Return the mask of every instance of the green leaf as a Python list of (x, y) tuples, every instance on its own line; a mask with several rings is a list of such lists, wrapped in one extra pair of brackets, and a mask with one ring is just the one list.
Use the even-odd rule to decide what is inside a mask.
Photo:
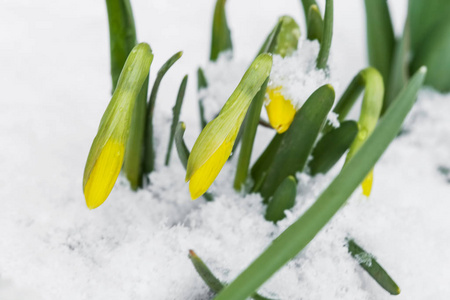
[[(316, 5), (314, 6), (318, 7), (317, 2), (314, 0), (301, 0), (303, 9), (304, 10), (304, 14), (307, 25), (308, 27), (308, 21), (309, 11), (312, 5)], [(320, 15), (320, 12), (319, 13)], [(308, 29), (309, 31), (309, 28)]]
[[(217, 293), (221, 291), (225, 285), (214, 275), (208, 267), (203, 261), (193, 250), (189, 250), (189, 254), (188, 256), (197, 272), (210, 289), (215, 293)], [(255, 300), (271, 300), (260, 295), (256, 293), (251, 297)]]
[(129, 0), (106, 0), (108, 16), (110, 37), (111, 74), (112, 80), (112, 92), (114, 92), (121, 72), (125, 62), (130, 52), (137, 43), (136, 33), (134, 20), (131, 5)]
[(450, 22), (449, 15), (447, 15), (443, 21), (431, 31), (416, 50), (411, 63), (411, 70), (413, 71), (418, 69), (422, 65), (428, 66), (428, 75), (424, 83), (442, 92), (450, 92)]
[[(202, 68), (199, 67), (197, 71), (197, 90), (198, 92), (202, 90), (203, 89), (207, 88), (208, 84)], [(199, 106), (199, 110), (201, 125), (202, 130), (206, 125), (208, 123), (205, 117), (204, 112), (203, 99), (199, 97), (198, 102)]]
[(363, 180), (401, 129), (402, 123), (415, 102), (417, 93), (425, 78), (426, 68), (421, 68), (412, 78), (379, 122), (373, 133), (351, 160), (346, 164), (340, 173), (325, 190), (311, 207), (295, 222), (276, 238), (268, 248), (245, 270), (228, 286), (219, 293), (215, 300), (244, 300), (257, 289), (278, 270), (301, 251), (328, 222), (352, 194), (356, 188)]
[(276, 37), (276, 42), (274, 48), (266, 52), (277, 54), (284, 58), (285, 56), (289, 56), (297, 49), (298, 45), (298, 41), (300, 37), (300, 28), (293, 18), (289, 16), (283, 16), (279, 18), (279, 22), (281, 22), (281, 27), (279, 33)]
[(318, 69), (325, 69), (327, 65), (330, 50), (331, 46), (333, 31), (333, 0), (326, 0), (325, 12), (324, 19), (324, 28), (322, 41), (316, 64)]
[(214, 12), (214, 16), (212, 30), (212, 37), (211, 46), (210, 61), (216, 61), (220, 53), (228, 50), (232, 50), (232, 43), (230, 30), (227, 23), (226, 17), (225, 6), (226, 0), (217, 0)]
[(174, 138), (178, 156), (184, 168), (186, 169), (187, 163), (190, 153), (185, 143), (183, 138), (185, 130), (186, 130), (186, 126), (184, 122), (179, 122), (177, 125)]
[(267, 175), (269, 169), (274, 159), (282, 140), (285, 133), (281, 134), (276, 134), (272, 140), (258, 159), (253, 166), (251, 170), (251, 175), (255, 184), (252, 191), (257, 192), (259, 191)]
[[(433, 0), (429, 1), (421, 0), (409, 0), (408, 13), (408, 17), (410, 22), (411, 34), (411, 48), (415, 51), (422, 46), (430, 35), (433, 35), (436, 30), (448, 21), (448, 17), (450, 14), (450, 1), (446, 0)], [(441, 37), (445, 39), (445, 35)]]
[(268, 199), (275, 191), (284, 179), (290, 175), (295, 176), (296, 172), (301, 172), (303, 169), (315, 143), (321, 129), (333, 104), (334, 98), (334, 91), (331, 85), (324, 85), (314, 92), (297, 112), (291, 125), (287, 131), (283, 134), (283, 138), (276, 154), (268, 170), (266, 178), (260, 192), (264, 199)]
[(280, 18), (275, 26), (269, 34), (260, 49), (257, 55), (257, 56), (264, 53), (268, 53), (271, 48), (273, 52), (273, 46), (274, 48), (276, 44), (278, 39), (278, 36), (281, 30), (281, 28), (283, 24), (283, 20), (284, 19)]
[(324, 22), (320, 13), (319, 9), (317, 5), (311, 5), (309, 9), (308, 15), (307, 18), (307, 36), (308, 40), (317, 40), (321, 44), (323, 39), (324, 27)]
[(347, 245), (349, 253), (356, 259), (361, 267), (384, 289), (392, 295), (396, 295), (400, 294), (400, 289), (398, 286), (382, 267), (376, 260), (374, 256), (363, 249), (353, 240), (349, 240)]
[(354, 140), (358, 132), (358, 127), (356, 122), (352, 121), (345, 121), (340, 124), (340, 127), (332, 129), (321, 138), (315, 147), (312, 153), (313, 158), (310, 162), (309, 165), (311, 175), (315, 175), (320, 173), (324, 174), (328, 172), (337, 162), (348, 149)]
[(385, 99), (383, 107), (382, 114), (386, 111), (389, 106), (407, 82), (409, 77), (409, 65), (410, 43), (410, 28), (408, 18), (405, 23), (403, 34), (401, 38), (396, 41), (394, 54), (392, 60), (391, 68), (389, 78), (389, 82), (387, 82)]
[(280, 185), (276, 190), (273, 196), (270, 200), (268, 204), (265, 217), (267, 221), (272, 221), (275, 223), (285, 218), (285, 210), (291, 209), (295, 204), (295, 200), (297, 192), (297, 182), (293, 176), (288, 176)]
[(169, 140), (168, 147), (166, 154), (165, 165), (168, 166), (170, 161), (171, 152), (177, 124), (178, 124), (179, 120), (179, 118), (184, 97), (188, 79), (188, 75), (185, 75), (181, 83), (178, 93), (175, 106), (174, 106), (172, 110), (173, 112), (173, 117), (171, 127)]
[(369, 58), (369, 64), (378, 70), (381, 74), (384, 80), (385, 85), (390, 81), (389, 76), (391, 68), (392, 57), (394, 53), (395, 41), (394, 33), (390, 15), (387, 2), (386, 0), (365, 0), (367, 31), (368, 54)]
[(166, 73), (177, 60), (182, 56), (183, 52), (180, 51), (175, 54), (167, 60), (159, 70), (156, 78), (153, 85), (149, 100), (147, 106), (146, 115), (145, 138), (143, 164), (143, 170), (144, 174), (148, 174), (152, 172), (154, 168), (155, 155), (153, 145), (153, 113), (157, 95), (160, 84), (163, 78)]

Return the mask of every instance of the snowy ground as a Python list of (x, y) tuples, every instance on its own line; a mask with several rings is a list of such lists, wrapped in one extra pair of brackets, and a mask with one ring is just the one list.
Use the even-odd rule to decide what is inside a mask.
[[(194, 249), (221, 279), (229, 282), (254, 259), (271, 240), (305, 211), (338, 170), (328, 176), (312, 178), (300, 175), (298, 202), (287, 219), (275, 226), (262, 218), (264, 209), (258, 196), (252, 195), (242, 198), (229, 188), (234, 165), (225, 166), (213, 188), (221, 196), (209, 204), (202, 200), (190, 201), (182, 167), (174, 152), (170, 168), (163, 168), (161, 163), (167, 143), (168, 124), (178, 85), (186, 72), (190, 74), (188, 90), (181, 119), (187, 123), (186, 141), (191, 147), (199, 131), (197, 116), (195, 70), (198, 65), (204, 65), (208, 56), (213, 1), (149, 1), (139, 0), (133, 1), (139, 39), (150, 43), (155, 54), (152, 70), (152, 77), (165, 60), (178, 50), (184, 50), (184, 55), (163, 80), (156, 108), (160, 127), (159, 168), (151, 177), (153, 185), (137, 193), (130, 192), (125, 181), (120, 180), (110, 197), (99, 209), (90, 212), (85, 205), (81, 184), (84, 164), (101, 116), (110, 98), (109, 55), (107, 20), (104, 1), (49, 1), (16, 0), (0, 2), (0, 78), (2, 94), (0, 104), (0, 299), (211, 299), (210, 294), (187, 258), (188, 249)], [(307, 248), (263, 286), (261, 293), (279, 299), (391, 299), (389, 295), (362, 271), (343, 246), (345, 237), (352, 236), (365, 248), (374, 254), (401, 287), (402, 293), (396, 299), (448, 299), (450, 295), (450, 221), (450, 176), (443, 171), (450, 169), (450, 95), (440, 95), (430, 90), (423, 90), (402, 135), (396, 139), (376, 167), (373, 194), (369, 200), (361, 197), (359, 191)], [(304, 33), (303, 14), (298, 1), (229, 1), (228, 11), (237, 61), (246, 66), (279, 16), (288, 13), (299, 21)], [(364, 25), (362, 0), (336, 1), (336, 22), (332, 53), (332, 79), (338, 95), (354, 75), (365, 66)], [(396, 23), (398, 32), (405, 11), (399, 10), (405, 1), (392, 1), (396, 9)], [(239, 66), (223, 76), (239, 81)]]

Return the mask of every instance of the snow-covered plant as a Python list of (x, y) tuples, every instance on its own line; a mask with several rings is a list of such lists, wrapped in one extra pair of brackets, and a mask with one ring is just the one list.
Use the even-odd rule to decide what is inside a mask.
[[(348, 150), (346, 161), (341, 171), (306, 212), (274, 240), (272, 244), (229, 285), (222, 284), (192, 250), (189, 256), (199, 274), (217, 295), (218, 300), (255, 298), (268, 299), (256, 293), (257, 289), (279, 269), (302, 250), (330, 220), (361, 183), (364, 195), (369, 196), (372, 184), (374, 165), (401, 129), (403, 121), (414, 103), (417, 93), (425, 78), (426, 68), (421, 66), (406, 84), (397, 85), (398, 90), (390, 102), (385, 101), (385, 85), (392, 86), (385, 69), (377, 70), (376, 64), (359, 72), (336, 104), (334, 88), (329, 84), (315, 87), (315, 91), (302, 103), (295, 103), (283, 92), (283, 86), (269, 86), (274, 54), (286, 59), (296, 50), (300, 35), (300, 27), (290, 16), (282, 16), (268, 35), (256, 57), (243, 76), (239, 84), (213, 120), (205, 118), (203, 100), (199, 99), (202, 130), (190, 152), (183, 139), (186, 126), (179, 118), (188, 76), (182, 80), (174, 110), (166, 161), (168, 165), (173, 142), (184, 167), (192, 200), (203, 195), (208, 200), (213, 200), (214, 194), (207, 191), (234, 151), (238, 157), (235, 179), (229, 186), (242, 194), (257, 193), (267, 206), (265, 218), (275, 223), (285, 218), (285, 212), (295, 204), (297, 184), (296, 173), (303, 172), (313, 175), (328, 172)], [(153, 110), (159, 85), (165, 73), (182, 56), (180, 52), (171, 57), (159, 72), (147, 102), (148, 74), (153, 56), (150, 47), (143, 43), (136, 46), (136, 34), (129, 0), (107, 0), (110, 25), (112, 78), (114, 91), (112, 99), (104, 115), (89, 155), (84, 178), (84, 190), (88, 207), (95, 208), (104, 202), (112, 188), (124, 160), (124, 171), (133, 189), (140, 187), (154, 167), (153, 134)], [(302, 0), (307, 22), (307, 38), (320, 42), (315, 67), (326, 71), (333, 30), (333, 0), (326, 0), (324, 19), (314, 0)], [(225, 11), (225, 0), (217, 0), (214, 14), (210, 60), (216, 61), (222, 52), (232, 52), (233, 45)], [(349, 251), (376, 281), (391, 294), (399, 294), (399, 288), (372, 256), (360, 247), (350, 238), (347, 242)], [(265, 103), (270, 123), (274, 130), (274, 137), (254, 164), (250, 166), (256, 133), (261, 122), (261, 111)], [(364, 91), (359, 121), (347, 120), (347, 114)], [(198, 88), (203, 89), (209, 85), (201, 67), (198, 71)], [(374, 5), (374, 11), (385, 11), (385, 7), (378, 0), (365, 2), (367, 6)], [(369, 46), (374, 37), (369, 25)], [(332, 115), (337, 115), (338, 127), (332, 122)]]

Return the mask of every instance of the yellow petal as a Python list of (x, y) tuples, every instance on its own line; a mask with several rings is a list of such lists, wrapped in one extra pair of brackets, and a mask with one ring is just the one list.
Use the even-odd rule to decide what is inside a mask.
[(190, 179), (189, 188), (192, 200), (195, 200), (206, 192), (220, 172), (223, 166), (226, 162), (231, 153), (234, 142), (234, 138), (232, 141), (225, 141), (212, 155), (197, 171), (195, 171)]
[(362, 183), (363, 195), (366, 195), (364, 196), (369, 197), (371, 193), (372, 186), (373, 180), (373, 170), (371, 170), (369, 174), (366, 177)]
[(280, 134), (284, 132), (288, 129), (294, 118), (296, 111), (291, 101), (287, 99), (280, 93), (281, 87), (273, 89), (268, 89), (268, 92), (270, 101), (266, 107), (267, 112), (270, 124)]
[(122, 166), (124, 155), (124, 145), (114, 140), (109, 139), (103, 148), (92, 170), (88, 180), (84, 188), (84, 193), (87, 205), (89, 209), (94, 209), (101, 205), (106, 199), (114, 186)]

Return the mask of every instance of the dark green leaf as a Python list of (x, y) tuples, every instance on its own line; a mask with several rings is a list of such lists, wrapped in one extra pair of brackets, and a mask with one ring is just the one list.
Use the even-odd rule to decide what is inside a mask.
[(348, 240), (348, 250), (351, 255), (356, 259), (361, 267), (384, 289), (392, 295), (396, 295), (400, 294), (400, 289), (398, 286), (387, 273), (377, 261), (373, 255), (367, 252), (354, 242), (354, 240)]
[(212, 30), (212, 37), (211, 46), (210, 61), (216, 61), (220, 53), (228, 50), (232, 50), (232, 45), (231, 34), (227, 22), (226, 17), (225, 6), (226, 0), (217, 0), (215, 8), (214, 15)]
[(281, 143), (268, 171), (266, 179), (260, 190), (262, 197), (267, 200), (274, 192), (284, 179), (290, 175), (295, 176), (295, 172), (301, 172), (303, 169), (315, 143), (319, 133), (333, 104), (335, 94), (331, 85), (324, 85), (314, 92), (297, 112), (292, 123), (283, 136)]
[(327, 65), (332, 40), (333, 32), (333, 18), (334, 14), (333, 9), (333, 0), (326, 0), (325, 12), (324, 19), (324, 28), (322, 41), (319, 52), (316, 65), (318, 69), (325, 69)]
[(349, 148), (358, 133), (358, 127), (356, 121), (345, 121), (340, 124), (340, 127), (332, 129), (321, 138), (315, 147), (312, 153), (313, 159), (309, 162), (310, 174), (313, 175), (320, 173), (326, 174), (337, 162)]
[[(199, 67), (197, 71), (197, 91), (207, 88), (208, 84), (202, 68)], [(206, 125), (208, 122), (205, 117), (204, 112), (203, 99), (199, 97), (198, 102), (199, 106), (199, 110), (201, 125), (202, 130)]]
[(297, 192), (297, 184), (295, 178), (292, 176), (288, 176), (280, 185), (275, 192), (273, 196), (268, 203), (265, 218), (270, 221), (277, 222), (285, 218), (286, 216), (284, 211), (290, 209), (294, 206)]
[(112, 75), (112, 92), (114, 92), (121, 72), (124, 64), (130, 52), (137, 43), (136, 33), (134, 20), (131, 5), (129, 0), (106, 0), (108, 16), (110, 37), (111, 77)]
[(186, 169), (187, 163), (189, 156), (190, 153), (185, 143), (183, 138), (186, 127), (184, 122), (179, 122), (176, 128), (175, 132), (175, 136), (174, 138), (177, 151), (180, 160), (184, 168)]
[(317, 5), (311, 5), (309, 9), (307, 20), (307, 36), (308, 40), (317, 40), (321, 44), (322, 42), (324, 30), (324, 23), (322, 17), (318, 8)]

